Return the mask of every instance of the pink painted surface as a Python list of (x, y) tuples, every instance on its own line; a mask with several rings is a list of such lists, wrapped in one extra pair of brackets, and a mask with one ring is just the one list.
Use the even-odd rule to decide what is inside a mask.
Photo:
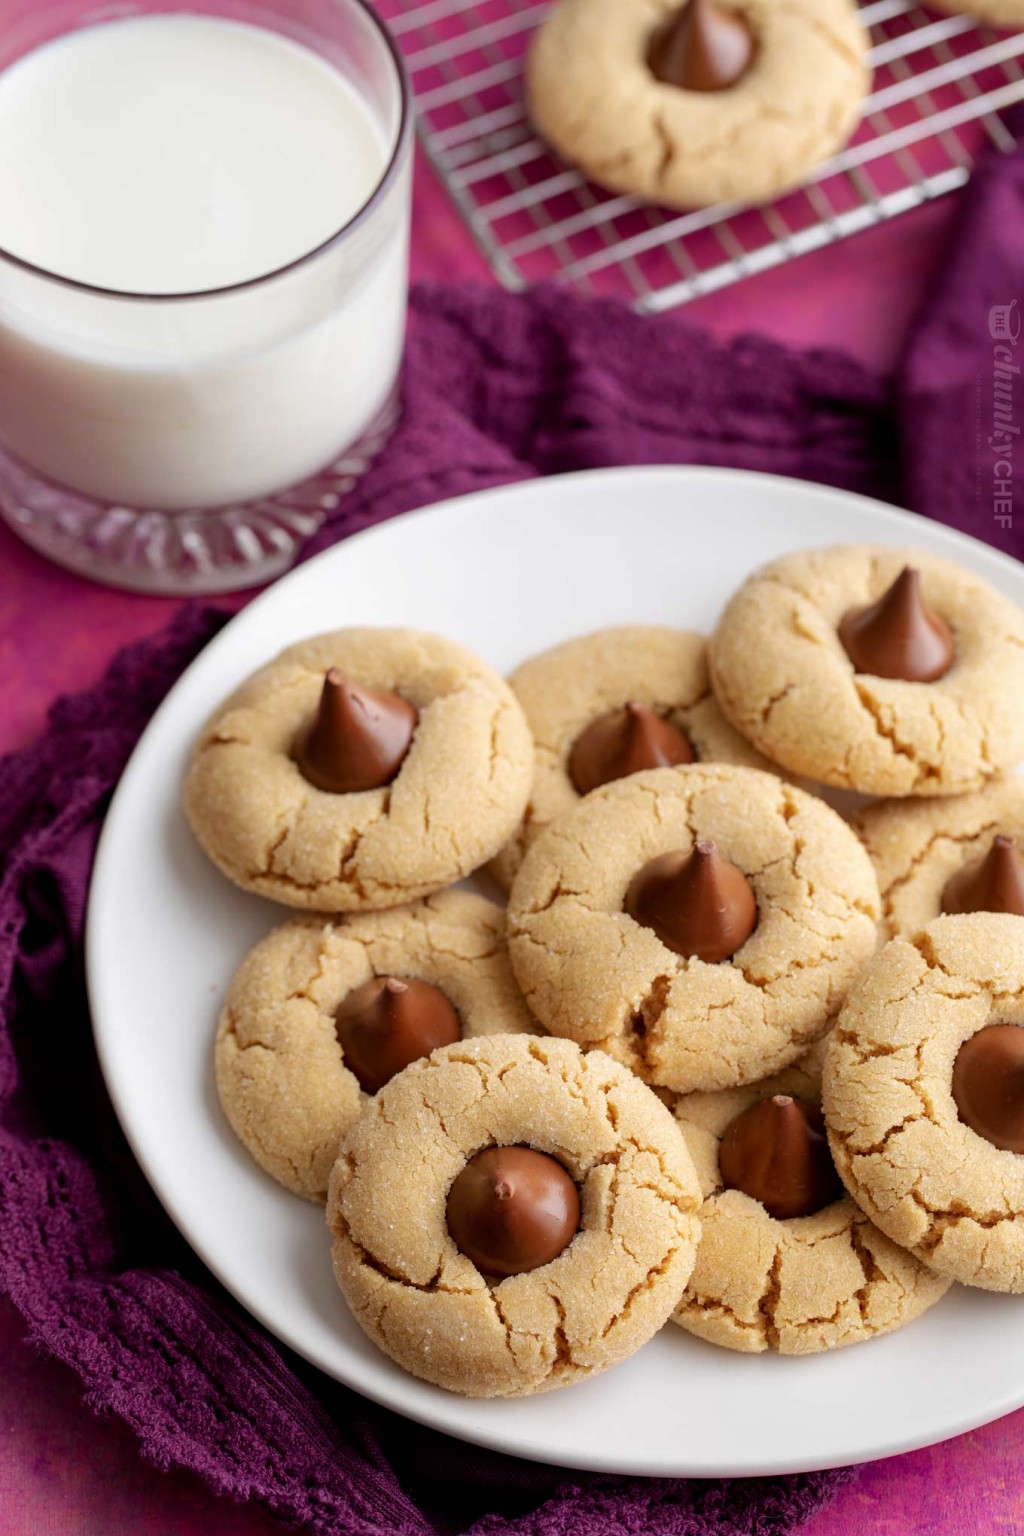
[[(0, 1307), (0, 1536), (267, 1536), (278, 1527), (248, 1510), (226, 1507), (189, 1476), (160, 1474), (140, 1462), (130, 1433), (116, 1422), (95, 1420), (80, 1407), (78, 1386), (68, 1372), (29, 1353), (14, 1313)], [(693, 304), (685, 314), (722, 337), (756, 329), (797, 346), (839, 346), (875, 368), (887, 369), (897, 357), (915, 305), (926, 288), (954, 210), (948, 199), (881, 228)], [(104, 590), (50, 567), (0, 527), (0, 670), (4, 678), (4, 706), (0, 718), (0, 751), (24, 743), (40, 731), (47, 705), (57, 693), (82, 688), (98, 676), (115, 648), (160, 626), (176, 604)], [(999, 1536), (1024, 1529), (1024, 1482), (1019, 1453), (1024, 1411), (944, 1446), (875, 1464), (804, 1529), (811, 1536)], [(414, 276), (428, 279), (489, 281), (488, 273), (440, 188), (420, 164), (415, 207)]]

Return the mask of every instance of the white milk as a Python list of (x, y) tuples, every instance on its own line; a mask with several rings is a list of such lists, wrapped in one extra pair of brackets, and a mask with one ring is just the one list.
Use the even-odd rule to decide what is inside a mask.
[[(321, 469), (359, 436), (390, 395), (399, 363), (404, 325), (409, 187), (407, 164), (369, 216), (335, 247), (276, 277), (270, 275), (314, 251), (360, 211), (382, 178), (397, 136), (397, 122), (384, 127), (342, 74), (305, 48), (264, 29), (196, 14), (127, 19), (85, 28), (34, 51), (0, 74), (0, 250), (75, 282), (135, 295), (200, 294), (191, 298), (127, 298), (81, 292), (0, 260), (0, 441), (27, 464), (61, 483), (103, 500), (166, 509), (216, 506), (272, 493)], [(227, 294), (210, 292), (261, 278), (268, 280)]]

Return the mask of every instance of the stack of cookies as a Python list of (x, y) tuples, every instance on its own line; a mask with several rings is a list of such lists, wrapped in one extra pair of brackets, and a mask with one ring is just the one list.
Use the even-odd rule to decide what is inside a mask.
[[(1024, 615), (965, 570), (932, 557), (858, 546), (791, 555), (753, 575), (728, 604), (713, 638), (649, 625), (615, 628), (568, 642), (523, 664), (508, 682), (453, 642), (404, 630), (343, 630), (293, 647), (238, 689), (203, 730), (186, 780), (186, 810), (200, 845), (242, 887), (304, 912), (265, 937), (244, 961), (227, 992), (215, 1048), (219, 1097), (231, 1126), (254, 1159), (289, 1191), (326, 1204), (337, 1284), (362, 1328), (398, 1364), (432, 1383), (473, 1396), (517, 1396), (572, 1383), (629, 1356), (667, 1322), (730, 1349), (800, 1354), (852, 1343), (911, 1322), (955, 1282), (1024, 1292), (1024, 818), (1024, 781), (1006, 776), (1024, 753)], [(485, 866), (508, 894), (507, 908), (455, 884)], [(825, 800), (821, 785), (857, 792), (843, 815)]]

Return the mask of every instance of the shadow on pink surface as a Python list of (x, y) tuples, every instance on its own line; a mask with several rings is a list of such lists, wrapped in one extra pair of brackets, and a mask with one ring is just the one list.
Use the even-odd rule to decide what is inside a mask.
[(11, 1306), (0, 1302), (0, 1532), (4, 1536), (273, 1536), (284, 1528), (266, 1518), (214, 1498), (199, 1480), (185, 1473), (161, 1474), (141, 1461), (133, 1435), (120, 1421), (98, 1419), (83, 1409), (79, 1384), (63, 1366), (37, 1358), (23, 1341), (23, 1329)]
[[(0, 1536), (279, 1536), (284, 1528), (263, 1516), (214, 1498), (197, 1479), (183, 1473), (162, 1474), (141, 1461), (133, 1435), (119, 1422), (96, 1418), (82, 1409), (77, 1381), (61, 1365), (37, 1359), (25, 1344), (20, 1323), (7, 1303), (0, 1306)], [(1024, 1501), (1020, 1493), (1019, 1448), (1024, 1429), (1024, 1411), (946, 1444), (865, 1467), (858, 1481), (803, 1527), (806, 1536), (1008, 1536), (1021, 1530)]]

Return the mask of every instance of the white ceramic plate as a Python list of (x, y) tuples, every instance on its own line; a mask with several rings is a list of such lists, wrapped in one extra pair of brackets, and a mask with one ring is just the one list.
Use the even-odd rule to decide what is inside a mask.
[(157, 712), (127, 768), (107, 819), (92, 884), (88, 926), (88, 973), (96, 1039), (106, 1080), (126, 1134), (149, 1180), (182, 1232), (226, 1287), (279, 1338), (331, 1376), (403, 1414), (478, 1444), (569, 1467), (648, 1475), (749, 1475), (813, 1469), (871, 1459), (942, 1440), (1024, 1404), (1024, 1300), (956, 1289), (925, 1317), (898, 1334), (806, 1360), (737, 1355), (694, 1340), (670, 1325), (631, 1361), (589, 1382), (520, 1402), (468, 1402), (412, 1379), (375, 1350), (349, 1316), (333, 1282), (322, 1213), (277, 1187), (248, 1160), (221, 1116), (212, 1081), (211, 1047), (220, 998), (247, 948), (287, 913), (233, 889), (197, 851), (180, 810), (179, 791), (189, 747), (202, 721), (229, 690), (281, 648), (313, 632), (353, 624), (404, 624), (442, 633), (468, 645), (502, 671), (563, 638), (614, 623), (648, 620), (709, 631), (726, 597), (752, 569), (783, 551), (840, 541), (908, 543), (960, 560), (1024, 606), (1024, 568), (965, 537), (862, 498), (772, 477), (701, 469), (653, 468), (572, 475), (463, 498), (362, 533), (300, 568), (243, 611), (192, 665)]

